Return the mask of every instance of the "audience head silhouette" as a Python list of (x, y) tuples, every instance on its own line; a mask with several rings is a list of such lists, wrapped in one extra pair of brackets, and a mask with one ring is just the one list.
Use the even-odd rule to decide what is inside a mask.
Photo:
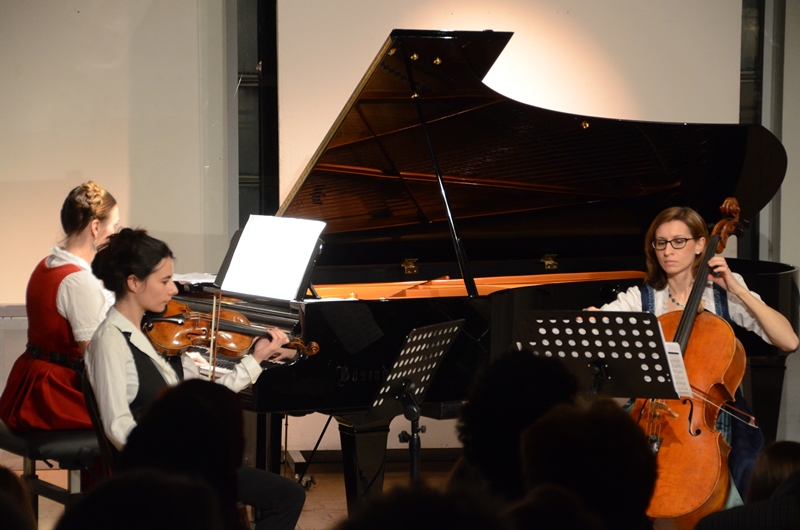
[(153, 468), (172, 474), (180, 474), (193, 479), (204, 480), (213, 488), (220, 503), (221, 511), (231, 525), (237, 525), (239, 520), (238, 508), (237, 469), (242, 465), (244, 446), (243, 417), (238, 396), (226, 387), (212, 382), (191, 378), (167, 390), (154, 402), (131, 433), (125, 446), (118, 459), (115, 472), (119, 474), (138, 469)]
[(177, 528), (190, 528), (194, 530), (226, 530), (213, 490), (207, 483), (179, 475), (172, 475), (152, 469), (116, 474), (85, 494), (75, 503), (68, 506), (54, 530), (104, 530), (110, 528), (117, 530), (173, 530)]
[(766, 446), (759, 455), (754, 466), (750, 479), (746, 501), (749, 504), (770, 498), (782, 483), (795, 472), (800, 471), (800, 443), (793, 441), (776, 441)]
[(745, 504), (713, 513), (701, 519), (696, 526), (696, 530), (796, 530), (800, 528), (800, 471), (796, 471), (790, 475), (786, 479), (769, 498)]
[[(479, 374), (462, 410), (457, 428), (464, 452), (464, 459), (467, 465), (477, 471), (479, 476), (485, 479), (491, 492), (506, 500), (515, 500), (524, 496), (524, 483), (520, 472), (519, 447), (521, 433), (554, 405), (573, 402), (578, 389), (577, 381), (558, 359), (535, 356), (529, 351), (512, 350), (491, 363)], [(454, 487), (459, 487), (457, 470)]]
[(562, 487), (546, 484), (533, 488), (524, 499), (513, 504), (505, 511), (505, 515), (509, 518), (515, 529), (522, 530), (604, 530), (604, 526), (598, 516), (586, 510), (580, 500), (573, 494)]
[(0, 519), (3, 523), (3, 528), (9, 530), (35, 530), (37, 526), (31, 503), (31, 499), (26, 485), (18, 475), (5, 466), (0, 466)]
[(578, 497), (586, 509), (599, 516), (606, 528), (617, 530), (640, 530), (648, 524), (646, 513), (655, 485), (656, 477), (656, 459), (641, 428), (611, 399), (598, 399), (585, 407), (560, 405), (548, 412), (522, 435), (521, 454), (524, 476), (529, 487), (550, 484), (562, 487)]
[(455, 496), (446, 494), (425, 486), (416, 486), (394, 489), (385, 494), (367, 499), (360, 509), (334, 527), (334, 530), (407, 530), (411, 528), (418, 530), (440, 530), (446, 528), (468, 528), (472, 530), (502, 530), (512, 528), (487, 503), (478, 501), (467, 496)]
[(697, 530), (747, 530), (758, 529), (781, 530), (797, 530), (800, 526), (800, 443), (792, 441), (778, 441), (767, 445), (762, 451), (756, 461), (749, 482), (746, 504), (711, 514), (700, 520), (696, 526)]

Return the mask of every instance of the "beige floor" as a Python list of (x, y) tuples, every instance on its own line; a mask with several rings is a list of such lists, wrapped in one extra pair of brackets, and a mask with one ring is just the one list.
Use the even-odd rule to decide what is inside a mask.
[[(297, 526), (297, 530), (329, 530), (347, 515), (344, 486), (340, 465), (334, 464), (322, 464), (309, 469), (315, 481), (308, 492), (305, 506)], [(423, 462), (421, 466), (421, 477), (430, 486), (439, 488), (444, 486), (451, 464)], [(63, 506), (47, 499), (39, 498), (39, 530), (51, 530), (63, 512)], [(385, 477), (385, 489), (409, 484), (408, 464), (389, 464)], [(41, 478), (64, 487), (67, 481), (66, 472), (61, 470), (44, 470), (36, 470)], [(0, 465), (22, 472), (22, 458), (0, 450)]]

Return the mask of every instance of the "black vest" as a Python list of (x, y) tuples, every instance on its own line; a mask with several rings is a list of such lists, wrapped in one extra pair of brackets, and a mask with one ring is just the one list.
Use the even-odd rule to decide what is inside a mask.
[[(137, 395), (129, 406), (135, 421), (138, 423), (145, 412), (168, 384), (149, 355), (143, 352), (130, 341), (130, 332), (122, 332), (127, 341), (133, 357), (137, 371), (139, 384)], [(167, 357), (168, 362), (177, 373), (179, 380), (183, 380), (183, 371), (180, 362), (180, 355)]]

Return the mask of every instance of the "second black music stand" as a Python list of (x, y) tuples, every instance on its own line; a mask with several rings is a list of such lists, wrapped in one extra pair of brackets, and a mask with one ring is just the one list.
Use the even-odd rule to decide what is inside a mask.
[(651, 313), (641, 312), (557, 311), (529, 311), (518, 313), (516, 319), (518, 348), (530, 350), (536, 355), (560, 359), (578, 379), (581, 387), (594, 394), (601, 393), (611, 397), (673, 399), (692, 395), (680, 350), (664, 340), (657, 317)]
[(400, 436), (400, 442), (409, 443), (412, 482), (418, 481), (420, 466), (420, 433), (426, 429), (419, 426), (420, 406), (442, 360), (463, 326), (465, 320), (455, 320), (414, 329), (408, 335), (390, 371), (373, 401), (372, 407), (367, 413), (364, 423), (369, 423), (371, 419), (394, 417), (402, 413), (411, 423), (411, 433), (403, 431)]

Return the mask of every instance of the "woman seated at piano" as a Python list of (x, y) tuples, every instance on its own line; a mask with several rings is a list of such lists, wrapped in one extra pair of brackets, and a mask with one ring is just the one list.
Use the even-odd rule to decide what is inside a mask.
[[(114, 305), (96, 331), (86, 353), (87, 376), (95, 394), (104, 432), (114, 446), (121, 451), (138, 421), (163, 388), (176, 385), (184, 379), (201, 377), (196, 363), (185, 354), (166, 357), (159, 355), (139, 327), (146, 311), (162, 312), (177, 290), (173, 281), (173, 253), (165, 243), (148, 235), (146, 231), (126, 228), (108, 238), (107, 244), (98, 251), (92, 263), (92, 270), (117, 297)], [(256, 528), (294, 528), (305, 500), (305, 490), (291, 479), (244, 465), (239, 472), (239, 492), (241, 502), (257, 507), (266, 516), (257, 522)], [(278, 361), (293, 358), (297, 351), (282, 347), (289, 339), (280, 329), (271, 328), (271, 338), (262, 338), (255, 343), (252, 353), (245, 356), (233, 371), (220, 377), (214, 381), (237, 392), (254, 383), (262, 372), (261, 362), (268, 359)]]
[(28, 341), (26, 351), (17, 359), (10, 372), (5, 389), (0, 399), (0, 418), (9, 428), (22, 431), (88, 429), (92, 428), (83, 397), (79, 373), (83, 366), (83, 356), (90, 339), (113, 302), (113, 296), (91, 272), (90, 264), (98, 248), (119, 226), (119, 209), (113, 196), (96, 183), (89, 181), (72, 189), (62, 204), (60, 218), (65, 237), (61, 244), (52, 248), (50, 255), (39, 262), (30, 277), (26, 293), (26, 312), (28, 319)]
[[(658, 214), (651, 224), (645, 236), (646, 274), (644, 285), (632, 287), (619, 295), (616, 300), (600, 307), (600, 311), (647, 311), (658, 316), (685, 308), (710, 239), (707, 225), (697, 212), (687, 207), (671, 207)], [(787, 352), (797, 349), (799, 340), (788, 320), (780, 313), (764, 303), (758, 294), (749, 290), (741, 275), (731, 271), (724, 257), (715, 254), (708, 262), (710, 273), (704, 279), (701, 308), (724, 318), (733, 326), (739, 326), (755, 333), (768, 342)], [(744, 495), (750, 472), (763, 443), (761, 431), (719, 413), (718, 427), (732, 448), (728, 461), (734, 483), (739, 492)], [(741, 390), (737, 388), (734, 408), (751, 412), (742, 395)], [(729, 504), (741, 504), (736, 492), (732, 492)]]

